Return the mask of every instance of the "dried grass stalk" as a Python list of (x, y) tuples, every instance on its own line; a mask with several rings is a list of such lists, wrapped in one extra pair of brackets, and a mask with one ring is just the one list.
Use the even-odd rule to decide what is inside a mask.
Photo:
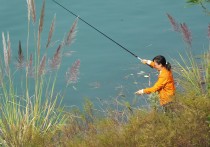
[(48, 39), (47, 43), (46, 48), (48, 48), (50, 44), (54, 30), (55, 25), (56, 15), (54, 15), (54, 18), (51, 24), (50, 31), (49, 32)]
[(41, 76), (42, 75), (45, 73), (46, 60), (46, 56), (45, 54), (42, 58), (39, 68), (38, 74)]
[(42, 8), (41, 13), (39, 24), (39, 32), (41, 33), (43, 29), (44, 20), (45, 8), (45, 0), (43, 0)]
[(8, 64), (10, 64), (11, 54), (11, 43), (9, 33), (7, 33), (7, 45), (8, 59)]
[(41, 42), (40, 44), (41, 37), (41, 33), (43, 29), (44, 18), (45, 8), (45, 0), (43, 0), (43, 2), (41, 14), (39, 22), (38, 38), (37, 44), (38, 52), (38, 56), (40, 56), (40, 52)]
[(59, 46), (56, 51), (56, 52), (53, 57), (54, 58), (50, 61), (50, 65), (51, 69), (58, 69), (60, 65), (61, 61), (61, 51), (62, 45), (59, 45)]
[(173, 17), (167, 13), (167, 17), (168, 17), (170, 22), (172, 26), (174, 31), (178, 32), (182, 32), (180, 30), (179, 22), (178, 24)]
[(18, 56), (16, 66), (18, 69), (23, 68), (24, 64), (24, 56), (22, 51), (21, 42), (20, 40), (19, 43)]
[(71, 45), (69, 44), (73, 43), (74, 40), (76, 35), (77, 29), (76, 31), (78, 21), (78, 17), (77, 17), (72, 26), (69, 32), (65, 41), (65, 45)]
[(6, 42), (4, 33), (2, 31), (2, 38), (3, 46), (3, 50), (4, 56), (5, 66), (8, 71), (9, 68), (9, 63), (8, 56), (8, 52)]
[(29, 76), (32, 77), (34, 76), (33, 63), (33, 55), (31, 54), (30, 56), (28, 68), (29, 70), (28, 69), (29, 73)]
[(190, 31), (185, 23), (181, 24), (180, 23), (182, 33), (183, 35), (184, 41), (191, 46), (192, 42), (192, 36)]
[(36, 10), (34, 0), (29, 0), (30, 2), (30, 4), (31, 8), (30, 8), (32, 16), (33, 23), (37, 22), (36, 21)]
[(77, 83), (79, 74), (80, 60), (79, 60), (75, 61), (75, 62), (70, 69), (68, 69), (67, 73), (66, 71), (66, 75), (67, 85), (68, 85), (72, 83)]
[(26, 0), (27, 4), (28, 16), (28, 21), (30, 21), (30, 17), (31, 9), (31, 0)]

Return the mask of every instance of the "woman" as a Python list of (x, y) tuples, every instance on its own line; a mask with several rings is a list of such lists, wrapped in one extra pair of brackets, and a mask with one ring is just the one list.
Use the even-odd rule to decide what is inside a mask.
[(144, 94), (149, 94), (157, 91), (159, 94), (159, 98), (160, 104), (161, 106), (165, 106), (171, 102), (172, 102), (172, 97), (175, 93), (175, 88), (174, 81), (171, 69), (171, 67), (170, 63), (167, 63), (165, 57), (161, 55), (157, 55), (159, 56), (154, 57), (153, 61), (143, 59), (141, 62), (150, 66), (153, 68), (156, 68), (159, 72), (159, 74), (157, 82), (152, 87), (144, 89), (138, 90), (140, 91), (135, 92), (135, 94), (140, 95), (146, 93)]

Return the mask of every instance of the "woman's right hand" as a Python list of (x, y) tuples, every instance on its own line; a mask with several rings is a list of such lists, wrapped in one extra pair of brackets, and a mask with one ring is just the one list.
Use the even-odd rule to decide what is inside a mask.
[(143, 59), (140, 61), (144, 64), (147, 64), (148, 60), (144, 59)]
[(150, 60), (143, 59), (140, 61), (144, 64), (150, 65), (152, 61)]

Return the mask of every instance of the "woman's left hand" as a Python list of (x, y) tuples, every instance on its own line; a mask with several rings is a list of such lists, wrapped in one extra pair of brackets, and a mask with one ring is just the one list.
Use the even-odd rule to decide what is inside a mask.
[(135, 93), (135, 94), (140, 95), (144, 94), (143, 89), (139, 90), (136, 92)]

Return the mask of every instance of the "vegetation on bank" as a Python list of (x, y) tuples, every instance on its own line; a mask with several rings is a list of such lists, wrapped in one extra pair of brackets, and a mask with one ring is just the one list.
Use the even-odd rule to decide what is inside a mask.
[[(77, 18), (66, 37), (59, 44), (53, 57), (49, 57), (40, 50), (46, 48), (46, 52), (49, 47), (54, 48), (53, 43), (51, 41), (54, 31), (56, 18), (54, 16), (50, 29), (46, 47), (41, 47), (42, 41), (41, 35), (43, 30), (44, 18), (45, 0), (44, 0), (38, 25), (38, 30), (32, 33), (35, 37), (36, 43), (34, 54), (29, 54), (28, 50), (29, 42), (27, 44), (27, 54), (25, 59), (20, 41), (19, 45), (18, 56), (15, 70), (11, 64), (11, 46), (9, 32), (6, 39), (4, 33), (2, 33), (4, 56), (1, 61), (0, 74), (1, 97), (0, 134), (0, 143), (4, 146), (82, 146), (94, 147), (121, 146), (133, 146), (210, 146), (210, 64), (209, 51), (202, 55), (199, 61), (195, 58), (192, 52), (191, 41), (191, 33), (185, 23), (177, 23), (171, 15), (167, 14), (174, 30), (181, 34), (186, 45), (186, 59), (180, 54), (180, 60), (174, 60), (174, 71), (177, 76), (177, 82), (183, 91), (177, 90), (172, 107), (170, 112), (165, 112), (161, 109), (156, 107), (151, 103), (151, 109), (147, 110), (139, 108), (134, 108), (128, 105), (122, 105), (120, 109), (103, 107), (101, 111), (97, 110), (91, 102), (87, 100), (83, 110), (73, 110), (66, 112), (63, 107), (59, 105), (69, 84), (76, 82), (79, 72), (79, 60), (75, 61), (67, 71), (66, 78), (66, 86), (62, 89), (60, 93), (56, 93), (55, 88), (58, 72), (62, 58), (65, 53), (64, 48), (72, 43), (75, 35), (77, 23)], [(30, 33), (30, 22), (36, 23), (36, 12), (34, 0), (27, 0), (28, 8), (28, 33), (27, 40), (29, 41)], [(21, 70), (21, 82), (22, 92), (18, 91), (14, 81), (17, 78), (16, 75)]]

